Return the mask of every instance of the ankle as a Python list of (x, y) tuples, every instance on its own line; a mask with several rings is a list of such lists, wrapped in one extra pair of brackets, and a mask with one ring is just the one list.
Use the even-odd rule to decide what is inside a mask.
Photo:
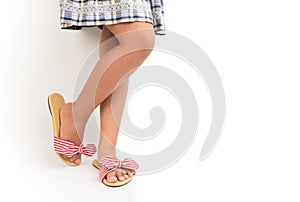
[(72, 105), (72, 110), (73, 110), (72, 112), (78, 123), (83, 123), (81, 124), (86, 125), (87, 122), (92, 112), (89, 112), (88, 108), (82, 107), (82, 104), (81, 104), (76, 101), (75, 101), (71, 103)]
[(116, 155), (116, 154), (115, 150), (101, 149), (103, 148), (99, 149), (98, 150), (98, 159), (100, 159), (102, 157), (107, 156), (111, 156), (117, 158)]
[(72, 102), (64, 103), (66, 104), (62, 106), (66, 108), (65, 111), (71, 115), (73, 120), (76, 125), (81, 128), (85, 126), (87, 122), (89, 117), (84, 110), (80, 109), (76, 103), (76, 101)]

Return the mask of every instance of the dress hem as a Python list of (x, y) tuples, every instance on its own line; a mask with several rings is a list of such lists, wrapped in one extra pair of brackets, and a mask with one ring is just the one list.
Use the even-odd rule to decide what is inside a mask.
[[(135, 18), (131, 19), (126, 18), (118, 20), (115, 22), (109, 22), (105, 21), (101, 22), (102, 21), (88, 23), (88, 22), (83, 23), (77, 22), (75, 22), (71, 20), (69, 22), (65, 20), (64, 19), (64, 23), (61, 23), (61, 27), (59, 27), (63, 30), (81, 30), (82, 28), (86, 28), (97, 27), (102, 30), (104, 25), (109, 25), (122, 23), (131, 22), (148, 22), (152, 24), (153, 24), (153, 21), (149, 19), (143, 19)], [(157, 25), (152, 27), (156, 35), (166, 35), (166, 30), (163, 25)]]

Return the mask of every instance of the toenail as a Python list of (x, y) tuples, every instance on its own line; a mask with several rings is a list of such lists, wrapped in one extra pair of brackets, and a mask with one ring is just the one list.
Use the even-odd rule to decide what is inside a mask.
[(76, 164), (80, 164), (81, 160), (80, 159), (76, 159), (75, 162)]
[(114, 176), (113, 176), (109, 178), (109, 181), (116, 181), (118, 179)]

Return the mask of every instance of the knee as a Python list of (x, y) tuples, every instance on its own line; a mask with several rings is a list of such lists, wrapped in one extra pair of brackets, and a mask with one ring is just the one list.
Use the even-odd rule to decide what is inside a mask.
[(120, 37), (120, 45), (126, 46), (126, 49), (130, 49), (130, 50), (135, 52), (138, 51), (142, 56), (143, 54), (145, 58), (146, 57), (151, 53), (154, 48), (155, 44), (155, 34), (153, 30), (154, 29), (138, 29), (140, 30), (136, 30), (125, 33), (124, 36)]
[(135, 43), (137, 43), (137, 48), (141, 50), (139, 51), (142, 57), (147, 58), (150, 54), (154, 48), (155, 44), (155, 38), (154, 34), (144, 34), (140, 35), (136, 38)]
[(153, 50), (155, 43), (155, 36), (153, 31), (147, 30), (148, 31), (144, 31), (139, 34), (135, 39), (135, 44), (136, 42), (137, 46), (142, 48), (143, 49), (151, 51)]

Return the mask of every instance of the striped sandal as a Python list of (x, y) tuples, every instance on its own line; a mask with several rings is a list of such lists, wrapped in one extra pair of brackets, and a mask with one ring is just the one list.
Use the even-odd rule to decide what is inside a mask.
[(96, 147), (94, 144), (90, 144), (84, 145), (82, 144), (78, 146), (74, 143), (70, 141), (60, 138), (60, 111), (62, 107), (65, 103), (64, 99), (62, 95), (58, 93), (54, 93), (48, 96), (48, 105), (50, 113), (52, 117), (53, 126), (54, 130), (54, 150), (59, 158), (65, 163), (72, 166), (75, 166), (80, 165), (70, 161), (68, 158), (72, 157), (74, 155), (79, 153), (84, 155), (87, 156), (92, 156), (96, 151)]
[(99, 161), (95, 160), (92, 162), (93, 166), (99, 169), (99, 177), (101, 182), (106, 185), (110, 187), (119, 187), (124, 185), (130, 182), (130, 181), (134, 178), (129, 176), (128, 178), (122, 181), (117, 181), (113, 183), (107, 181), (106, 176), (108, 173), (113, 171), (117, 169), (118, 168), (122, 168), (132, 171), (134, 176), (136, 172), (136, 171), (139, 167), (139, 165), (133, 160), (129, 158), (127, 158), (122, 161), (110, 156), (103, 156)]

